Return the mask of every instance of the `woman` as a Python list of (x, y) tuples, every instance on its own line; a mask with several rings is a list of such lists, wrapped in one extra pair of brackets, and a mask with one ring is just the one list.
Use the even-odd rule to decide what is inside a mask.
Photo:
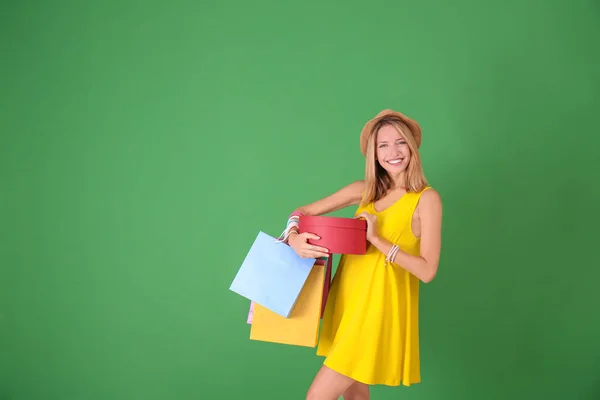
[[(369, 399), (369, 386), (377, 384), (392, 386), (409, 385), (420, 382), (418, 315), (419, 283), (432, 281), (436, 274), (440, 257), (442, 208), (440, 195), (429, 186), (424, 175), (418, 150), (421, 143), (421, 129), (417, 122), (398, 112), (385, 109), (363, 127), (360, 139), (361, 150), (366, 159), (365, 179), (353, 183), (322, 199), (297, 209), (295, 215), (322, 215), (353, 205), (358, 205), (354, 218), (364, 218), (367, 222), (367, 238), (369, 245), (365, 255), (342, 255), (336, 274), (332, 282), (326, 306), (317, 354), (327, 357), (308, 391), (307, 400), (335, 400), (342, 396), (346, 400)], [(319, 239), (310, 233), (299, 234), (293, 224), (286, 236), (286, 241), (301, 257), (327, 258), (327, 249), (307, 243), (307, 239)]]

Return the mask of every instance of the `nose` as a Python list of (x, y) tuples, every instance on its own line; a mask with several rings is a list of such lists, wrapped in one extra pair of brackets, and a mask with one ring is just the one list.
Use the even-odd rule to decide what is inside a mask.
[(392, 147), (389, 152), (388, 155), (389, 157), (394, 158), (399, 156), (400, 154), (400, 153), (397, 148), (393, 147)]

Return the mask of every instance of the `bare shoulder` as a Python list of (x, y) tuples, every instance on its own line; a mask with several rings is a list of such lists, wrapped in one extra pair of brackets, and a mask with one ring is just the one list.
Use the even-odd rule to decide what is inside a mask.
[(426, 203), (441, 203), (441, 196), (438, 191), (433, 188), (430, 187), (422, 193), (421, 197), (421, 201), (425, 202)]
[(441, 213), (442, 205), (442, 201), (441, 196), (438, 191), (432, 188), (429, 188), (422, 193), (419, 201), (418, 208), (420, 213), (431, 213), (429, 212), (437, 213)]

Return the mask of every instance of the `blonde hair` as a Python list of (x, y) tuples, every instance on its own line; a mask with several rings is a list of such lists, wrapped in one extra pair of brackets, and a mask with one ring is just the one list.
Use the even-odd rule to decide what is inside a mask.
[(393, 182), (387, 172), (376, 160), (376, 145), (377, 134), (380, 128), (387, 125), (394, 127), (406, 141), (409, 147), (411, 155), (408, 165), (405, 172), (405, 180), (404, 184), (407, 192), (419, 192), (425, 189), (429, 185), (425, 177), (417, 144), (412, 133), (405, 123), (398, 119), (393, 117), (383, 119), (377, 123), (369, 134), (366, 152), (365, 181), (365, 193), (360, 204), (365, 205), (378, 200), (385, 196), (392, 187)]

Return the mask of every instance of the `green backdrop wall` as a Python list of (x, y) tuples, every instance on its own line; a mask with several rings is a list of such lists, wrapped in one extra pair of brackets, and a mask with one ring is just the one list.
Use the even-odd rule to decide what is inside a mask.
[[(13, 2), (0, 5), (0, 162), (1, 248), (0, 313), (0, 400), (179, 399), (301, 399), (321, 362), (313, 349), (252, 342), (245, 320), (249, 302), (227, 290), (258, 229), (278, 236), (290, 211), (363, 177), (364, 166), (357, 139), (364, 121), (388, 106), (417, 119), (425, 129), (422, 154), (428, 179), (443, 197), (445, 211), (443, 253), (438, 277), (422, 289), (421, 328), (423, 383), (407, 388), (374, 388), (373, 399), (600, 399), (600, 346), (598, 228), (598, 111), (600, 107), (600, 9), (597, 1), (530, 1), (508, 2), (455, 1), (293, 2), (140, 1), (57, 2)], [(354, 210), (346, 208), (335, 215), (349, 216)]]

